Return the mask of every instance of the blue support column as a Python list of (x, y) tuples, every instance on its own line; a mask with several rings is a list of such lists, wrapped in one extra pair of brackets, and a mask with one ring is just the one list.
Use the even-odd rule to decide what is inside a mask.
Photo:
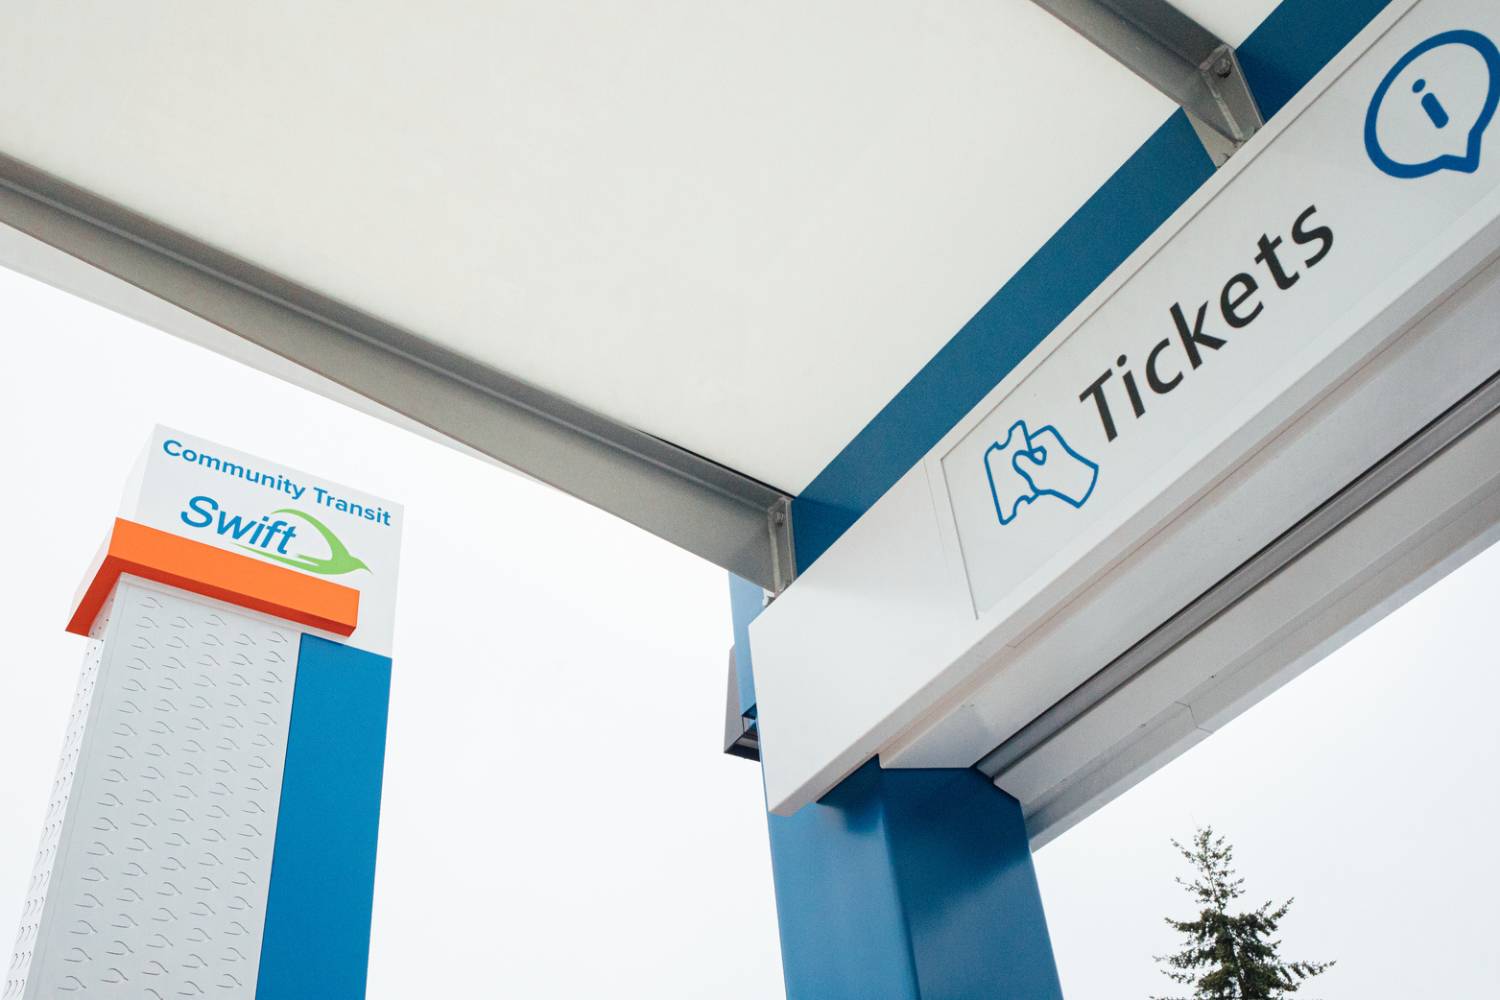
[(311, 635), (304, 635), (299, 652), (256, 995), (257, 1000), (361, 1000), (365, 997), (392, 659)]
[(1061, 991), (1019, 804), (973, 770), (883, 770), (872, 760), (821, 800), (790, 817), (768, 817), (787, 996), (795, 1000), (1061, 1000)]
[[(871, 760), (819, 801), (790, 817), (768, 816), (787, 1000), (1061, 1000), (1061, 991), (1019, 803), (972, 769), (884, 770)], [(737, 662), (750, 667), (748, 624), (762, 611), (759, 588), (730, 578)], [(755, 699), (747, 668), (741, 676), (743, 707)]]
[[(770, 832), (788, 997), (792, 1000), (1022, 1000), (1054, 1000), (1060, 989), (1018, 803), (973, 771), (883, 771), (872, 760), (817, 803), (788, 818), (770, 816)], [(793, 501), (793, 519), (799, 568), (803, 571), (851, 525), (1212, 175), (1212, 167), (1181, 111), (1167, 120), (847, 445)], [(1263, 113), (1270, 118), (1384, 7), (1390, 0), (1283, 0), (1236, 50)], [(748, 622), (758, 612), (747, 589), (734, 600), (737, 663), (749, 665)]]

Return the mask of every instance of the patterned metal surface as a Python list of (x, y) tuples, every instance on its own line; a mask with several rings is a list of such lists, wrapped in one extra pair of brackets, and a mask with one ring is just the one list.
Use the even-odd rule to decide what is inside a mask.
[(169, 589), (122, 579), (101, 641), (91, 640), (27, 909), (3, 998), (27, 1000), (76, 996), (146, 1000), (206, 996), (250, 1000), (254, 997), (297, 655), (298, 631)]
[(52, 787), (42, 835), (24, 905), (11, 963), (7, 971), (0, 999), (11, 1000), (22, 996), (33, 957), (47, 893), (61, 839), (66, 811), (73, 784), (104, 646), (103, 636), (113, 613), (114, 601), (112, 596), (105, 604), (92, 627), (69, 718), (64, 745)]

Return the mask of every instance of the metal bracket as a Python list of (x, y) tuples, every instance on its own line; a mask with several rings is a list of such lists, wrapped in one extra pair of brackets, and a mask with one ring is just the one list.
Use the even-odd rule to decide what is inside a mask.
[(760, 760), (757, 723), (754, 718), (742, 715), (740, 711), (737, 678), (737, 667), (734, 649), (730, 647), (728, 659), (728, 672), (723, 753), (755, 761)]
[(775, 593), (783, 591), (796, 576), (789, 497), (766, 484), (445, 348), (430, 340), (337, 301), (0, 153), (0, 223), (4, 223), (490, 457), (644, 529)]
[(1248, 140), (1265, 123), (1232, 47), (1165, 0), (1033, 0), (1183, 108), (1214, 164), (1220, 167), (1238, 147)]

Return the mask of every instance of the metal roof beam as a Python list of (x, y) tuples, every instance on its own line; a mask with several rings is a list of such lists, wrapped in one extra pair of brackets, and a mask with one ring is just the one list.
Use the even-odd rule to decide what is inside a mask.
[(162, 225), (0, 153), (0, 221), (491, 457), (640, 527), (775, 593), (785, 588), (795, 576), (788, 496), (744, 475), (495, 370)]
[(1165, 0), (1033, 0), (1183, 108), (1214, 163), (1219, 166), (1260, 128), (1264, 121), (1237, 60), (1234, 48)]

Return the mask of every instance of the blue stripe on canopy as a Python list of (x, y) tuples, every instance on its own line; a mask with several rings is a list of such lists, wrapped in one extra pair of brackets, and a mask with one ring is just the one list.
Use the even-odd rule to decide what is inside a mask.
[[(1183, 112), (1171, 116), (916, 375), (824, 469), (792, 503), (798, 569), (805, 570), (1063, 320), (1212, 175), (1212, 167)], [(1389, 0), (1285, 0), (1236, 51), (1264, 115), (1270, 118), (1388, 4)]]

